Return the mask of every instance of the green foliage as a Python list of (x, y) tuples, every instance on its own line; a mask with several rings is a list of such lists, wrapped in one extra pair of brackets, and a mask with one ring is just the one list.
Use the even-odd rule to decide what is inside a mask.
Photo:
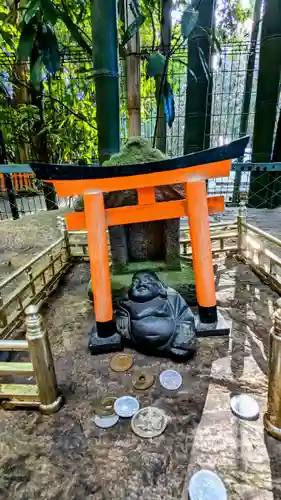
[(199, 12), (196, 10), (192, 8), (188, 7), (183, 13), (181, 20), (181, 33), (184, 40), (186, 40), (190, 35), (194, 29), (198, 20)]
[(165, 57), (159, 52), (155, 52), (150, 54), (147, 58), (147, 60), (146, 73), (148, 77), (152, 77), (161, 76), (164, 70), (165, 66)]

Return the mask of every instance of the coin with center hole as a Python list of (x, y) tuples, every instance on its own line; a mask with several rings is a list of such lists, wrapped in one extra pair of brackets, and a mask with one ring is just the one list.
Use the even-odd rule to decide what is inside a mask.
[(136, 374), (135, 375), (132, 381), (132, 386), (138, 390), (145, 390), (152, 386), (154, 382), (155, 378), (153, 375), (145, 372), (141, 372)]
[(168, 422), (168, 418), (165, 412), (159, 408), (155, 407), (147, 407), (140, 410), (136, 413), (132, 419), (131, 424), (132, 429), (135, 434), (143, 438), (152, 438), (158, 436), (163, 433), (166, 427)]
[(110, 366), (111, 369), (116, 372), (124, 372), (130, 369), (133, 364), (133, 359), (132, 355), (128, 354), (120, 354), (116, 355), (111, 359)]
[(95, 414), (101, 417), (114, 415), (114, 404), (117, 398), (113, 397), (105, 397), (98, 401), (94, 406), (94, 408)]

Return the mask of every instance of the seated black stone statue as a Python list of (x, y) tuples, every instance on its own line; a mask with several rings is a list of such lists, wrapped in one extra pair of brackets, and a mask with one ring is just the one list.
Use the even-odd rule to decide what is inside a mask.
[(196, 339), (195, 326), (193, 314), (180, 294), (174, 290), (165, 286), (154, 272), (148, 271), (139, 271), (133, 277), (132, 284), (127, 295), (118, 301), (116, 309), (116, 331), (113, 335), (105, 336), (96, 331), (92, 332), (89, 344), (89, 348), (93, 354), (121, 349), (125, 343), (133, 345), (139, 350), (151, 354), (166, 355), (183, 358), (189, 357), (196, 351)]

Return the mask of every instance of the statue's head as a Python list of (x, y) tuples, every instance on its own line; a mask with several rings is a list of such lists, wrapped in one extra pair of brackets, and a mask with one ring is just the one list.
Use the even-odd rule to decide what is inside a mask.
[(147, 270), (148, 271), (140, 271), (135, 273), (132, 280), (132, 284), (129, 293), (129, 298), (133, 301), (137, 302), (142, 303), (149, 301), (159, 296), (163, 298), (167, 298), (167, 291), (164, 285), (155, 273)]

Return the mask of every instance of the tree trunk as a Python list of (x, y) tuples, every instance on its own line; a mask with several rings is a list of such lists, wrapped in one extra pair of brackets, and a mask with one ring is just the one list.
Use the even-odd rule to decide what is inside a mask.
[[(271, 172), (271, 178), (273, 177), (274, 181), (268, 186), (271, 191), (269, 195), (269, 208), (275, 208), (281, 206), (281, 179), (280, 172), (275, 172), (277, 173)], [(272, 162), (281, 162), (281, 110), (279, 116), (275, 139), (274, 148), (272, 158)]]
[[(12, 106), (16, 107), (23, 104), (28, 104), (29, 100), (28, 92), (27, 79), (27, 64), (24, 62), (16, 60), (12, 68), (13, 75), (16, 81), (16, 85), (14, 85), (13, 89), (14, 93), (12, 102)], [(11, 25), (15, 25), (18, 30), (20, 23), (20, 13), (19, 9), (20, 5), (20, 0), (15, 0), (11, 2), (9, 7), (11, 19), (10, 20)], [(20, 144), (16, 144), (16, 161), (19, 163), (27, 163), (29, 155), (29, 149), (28, 144), (24, 143)]]
[[(161, 97), (159, 105), (158, 116), (157, 128), (156, 135), (156, 148), (166, 154), (166, 146), (167, 136), (166, 122), (164, 110), (164, 105), (162, 97), (164, 87), (167, 80), (167, 73), (162, 80), (162, 89), (161, 86), (161, 77), (156, 78), (156, 102), (159, 103), (159, 95), (161, 91)], [(171, 12), (173, 4), (172, 0), (162, 0), (161, 5), (161, 30), (160, 51), (166, 58), (171, 50), (172, 26)]]
[[(140, 36), (138, 31), (135, 37), (132, 38), (128, 43), (127, 50), (130, 55), (126, 58), (127, 88), (128, 110), (128, 133), (129, 137), (135, 136), (141, 136), (141, 104), (140, 81)], [(127, 11), (126, 28), (135, 20), (127, 1), (127, 6), (126, 13)]]
[[(38, 108), (39, 112), (39, 120), (35, 123), (34, 127), (35, 131), (35, 135), (33, 141), (34, 152), (37, 158), (40, 162), (49, 163), (49, 157), (47, 139), (47, 131), (42, 132), (45, 126), (44, 119), (43, 96), (43, 86), (42, 83), (39, 92), (31, 85), (31, 103)], [(54, 210), (58, 209), (58, 206), (56, 192), (52, 184), (50, 183), (43, 183), (43, 191), (47, 210)]]
[[(275, 128), (280, 89), (281, 53), (281, 5), (280, 0), (265, 0), (264, 13), (261, 36), (260, 57), (257, 94), (256, 102), (252, 160), (254, 162), (269, 162), (272, 157), (274, 138), (274, 132)], [(262, 173), (254, 172), (251, 174), (249, 198), (249, 206), (263, 208), (272, 206), (270, 199), (272, 195), (272, 184), (276, 178), (276, 173)]]
[[(253, 17), (253, 23), (250, 43), (247, 66), (243, 100), (241, 116), (240, 127), (240, 131), (239, 135), (242, 137), (247, 134), (248, 128), (249, 115), (252, 92), (254, 71), (255, 67), (256, 55), (257, 42), (258, 40), (261, 17), (262, 0), (255, 0), (255, 3)], [(234, 189), (233, 196), (233, 200), (236, 204), (240, 202), (240, 193), (241, 175), (241, 171), (237, 171), (235, 175)], [(242, 161), (242, 157), (240, 160)]]
[[(201, 0), (199, 7), (199, 15), (197, 25), (188, 40), (188, 70), (187, 78), (188, 82), (187, 86), (185, 119), (184, 142), (184, 154), (195, 152), (209, 147), (210, 141), (211, 112), (212, 100), (212, 79), (211, 56), (211, 49), (209, 33), (213, 25), (214, 12), (215, 6), (215, 0)], [(198, 4), (197, 0), (193, 0), (192, 5), (195, 9)]]
[[(16, 107), (24, 104), (28, 104), (27, 79), (27, 66), (25, 62), (16, 61), (13, 67), (13, 74), (16, 79), (17, 83), (14, 87), (14, 94), (12, 103), (13, 107)], [(29, 155), (29, 148), (27, 143), (23, 143), (21, 144), (17, 144), (16, 151), (16, 161), (19, 163), (27, 163)]]
[(96, 116), (98, 129), (98, 139), (99, 159), (101, 164), (112, 155), (119, 152), (120, 142), (120, 123), (119, 100), (119, 83), (117, 29), (117, 9), (116, 0), (93, 0), (92, 11), (93, 59), (96, 90), (96, 102), (97, 112)]

